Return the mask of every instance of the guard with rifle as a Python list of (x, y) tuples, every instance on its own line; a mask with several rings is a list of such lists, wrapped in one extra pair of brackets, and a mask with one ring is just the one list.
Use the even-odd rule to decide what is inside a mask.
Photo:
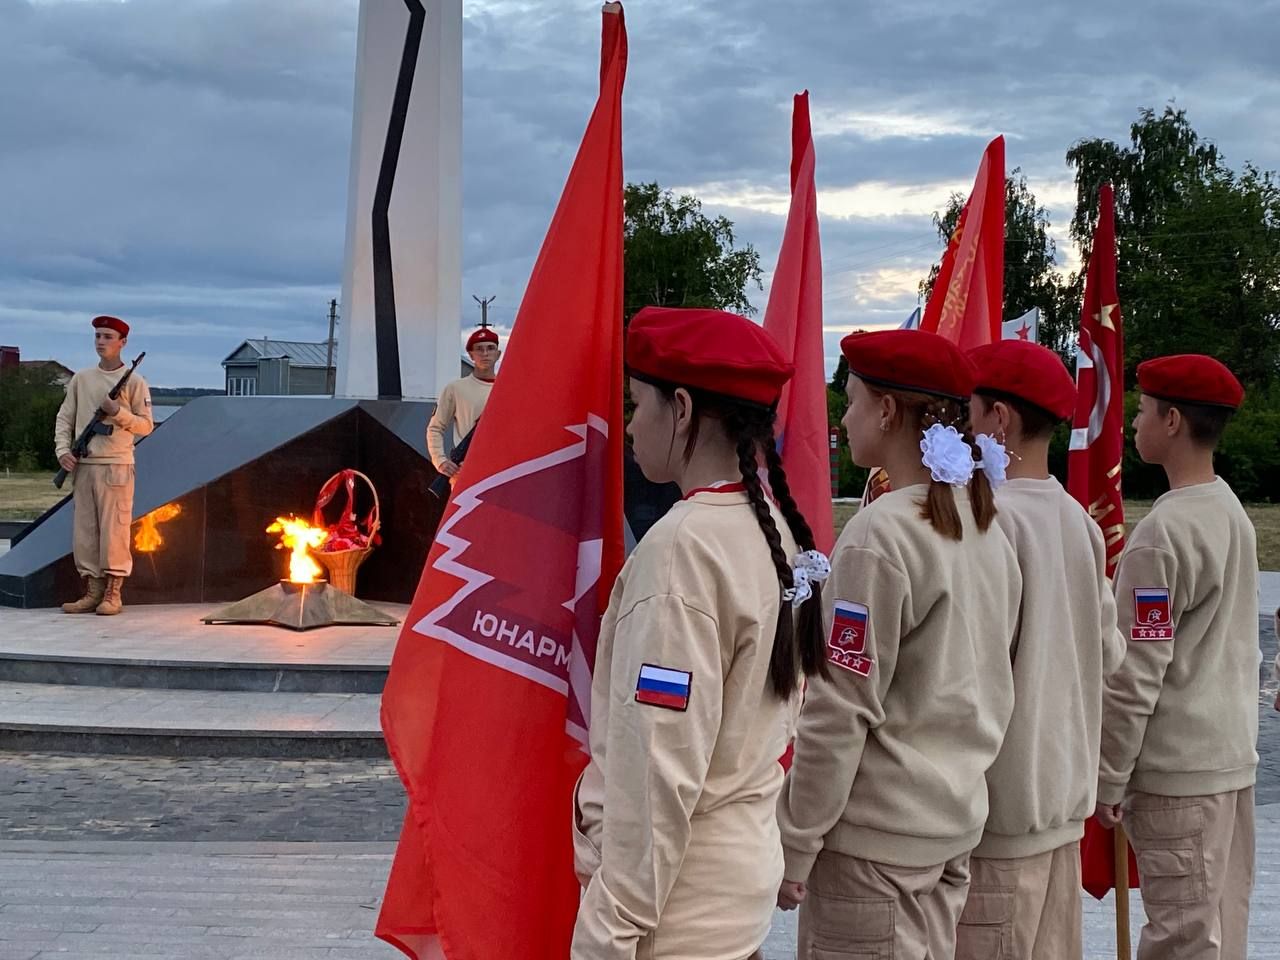
[(426, 444), (432, 462), (439, 474), (451, 480), (457, 475), (464, 452), (456, 448), (451, 455), (446, 453), (446, 437), (451, 428), (458, 442), (468, 438), (486, 403), (496, 376), (495, 369), (501, 355), (498, 334), (483, 321), (481, 327), (472, 333), (465, 346), (474, 369), (470, 375), (451, 382), (444, 387), (438, 399), (436, 409), (427, 427)]
[(151, 396), (146, 382), (134, 372), (144, 356), (140, 355), (130, 367), (120, 358), (129, 334), (129, 325), (117, 317), (99, 316), (93, 319), (98, 365), (78, 371), (66, 386), (66, 397), (56, 416), (55, 449), (61, 469), (54, 481), (59, 488), (68, 473), (72, 476), (74, 513), (73, 552), (77, 570), (86, 582), (82, 598), (62, 605), (64, 613), (120, 614), (123, 582), (132, 572), (130, 540), (134, 487), (134, 442), (153, 431)]

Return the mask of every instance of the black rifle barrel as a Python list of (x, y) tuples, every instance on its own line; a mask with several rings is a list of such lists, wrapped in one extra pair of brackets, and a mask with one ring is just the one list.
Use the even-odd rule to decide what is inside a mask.
[[(449, 459), (459, 466), (464, 462), (472, 439), (478, 426), (478, 421), (463, 439), (455, 447)], [(451, 478), (440, 473), (429, 486), (429, 492), (434, 496), (442, 500), (448, 497), (451, 487)]]

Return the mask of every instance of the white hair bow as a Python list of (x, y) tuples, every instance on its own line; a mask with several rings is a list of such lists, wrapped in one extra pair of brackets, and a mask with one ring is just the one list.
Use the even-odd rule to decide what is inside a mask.
[(821, 551), (809, 550), (796, 555), (792, 562), (794, 587), (783, 591), (783, 599), (791, 602), (794, 607), (800, 606), (812, 596), (812, 583), (826, 580), (831, 572), (830, 561)]

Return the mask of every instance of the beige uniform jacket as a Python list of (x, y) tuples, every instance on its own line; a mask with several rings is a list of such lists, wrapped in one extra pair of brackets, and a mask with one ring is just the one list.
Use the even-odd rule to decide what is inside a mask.
[(999, 859), (1032, 857), (1081, 839), (1085, 820), (1094, 813), (1101, 730), (1102, 699), (1105, 675), (1117, 669), (1124, 655), (1124, 641), (1117, 629), (1115, 601), (1106, 573), (1106, 550), (1101, 529), (1055, 479), (1011, 479), (997, 491), (998, 524), (1015, 548), (1023, 582), (1019, 630), (1014, 649), (1014, 711), (999, 755), (987, 775), (990, 809), (983, 838), (974, 854)]
[[(150, 391), (145, 381), (136, 371), (117, 399), (121, 408), (116, 414), (105, 418), (104, 422), (114, 428), (111, 436), (96, 435), (89, 441), (88, 454), (82, 462), (102, 464), (134, 464), (134, 444), (136, 439), (150, 434), (154, 428)], [(106, 371), (97, 366), (78, 371), (67, 384), (65, 398), (58, 411), (55, 424), (55, 453), (59, 457), (70, 452), (72, 444), (88, 424), (103, 401), (128, 369), (128, 364), (113, 371)]]
[(446, 450), (446, 436), (451, 427), (455, 428), (455, 443), (462, 441), (472, 429), (479, 418), (487, 402), (494, 382), (481, 380), (471, 375), (448, 383), (443, 389), (427, 428), (427, 448), (433, 463), (438, 469), (448, 457)]
[(1258, 565), (1255, 532), (1238, 499), (1222, 479), (1173, 490), (1160, 497), (1131, 533), (1116, 571), (1115, 586), (1120, 629), (1128, 642), (1122, 667), (1108, 679), (1104, 705), (1099, 801), (1115, 805), (1129, 790), (1168, 796), (1198, 796), (1229, 792), (1254, 785), (1257, 765), (1259, 674)]
[(840, 536), (832, 558), (833, 571), (824, 594), (832, 680), (810, 682), (800, 717), (793, 764), (778, 805), (789, 881), (804, 881), (823, 847), (848, 856), (905, 867), (933, 867), (971, 850), (979, 841), (988, 811), (985, 774), (998, 753), (1013, 707), (1011, 655), (1021, 592), (1021, 578), (1013, 548), (997, 526), (978, 532), (965, 490), (954, 492), (964, 528), (961, 542), (942, 538), (919, 513), (928, 487), (917, 485), (885, 493), (857, 514)]
[[(585, 888), (573, 939), (573, 960), (607, 960), (636, 957), (693, 960), (743, 960), (764, 941), (782, 874), (781, 850), (774, 809), (783, 774), (779, 763), (796, 707), (777, 699), (768, 688), (768, 666), (781, 599), (776, 570), (746, 494), (741, 492), (700, 492), (674, 506), (643, 538), (617, 579), (602, 626), (593, 681), (590, 738), (591, 758), (575, 796), (575, 862)], [(661, 691), (668, 705), (653, 703), (652, 677), (675, 679)], [(774, 512), (789, 557), (796, 549), (781, 516)]]

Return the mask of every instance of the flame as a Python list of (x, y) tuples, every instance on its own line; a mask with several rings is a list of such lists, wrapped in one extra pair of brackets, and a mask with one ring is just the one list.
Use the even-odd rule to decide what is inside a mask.
[(276, 545), (276, 549), (291, 549), (289, 565), (289, 581), (295, 583), (312, 583), (317, 581), (322, 573), (322, 569), (308, 553), (309, 549), (319, 547), (327, 537), (327, 531), (323, 528), (314, 526), (295, 516), (279, 517), (265, 530), (269, 533), (281, 533), (281, 542)]
[(134, 549), (139, 552), (146, 553), (156, 552), (165, 542), (157, 527), (161, 524), (169, 521), (181, 514), (181, 505), (174, 503), (168, 503), (145, 515), (137, 521), (138, 527), (134, 539)]

